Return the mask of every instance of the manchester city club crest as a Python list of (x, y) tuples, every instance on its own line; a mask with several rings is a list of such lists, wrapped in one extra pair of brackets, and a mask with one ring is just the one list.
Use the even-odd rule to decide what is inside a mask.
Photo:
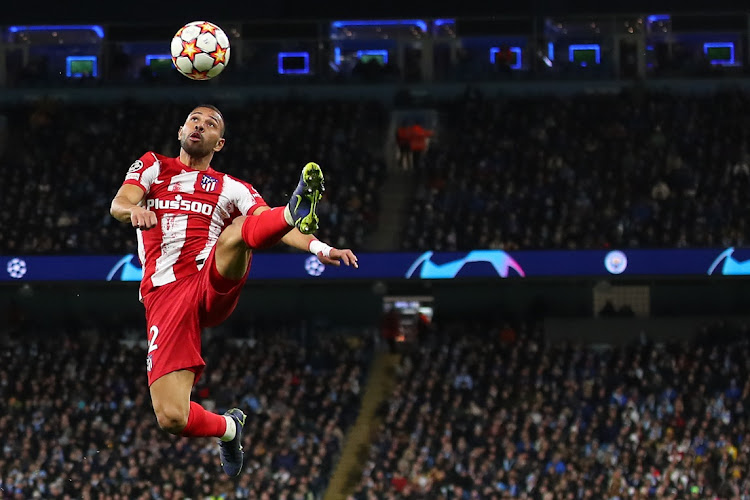
[(211, 192), (215, 190), (217, 185), (218, 181), (217, 179), (209, 175), (203, 175), (201, 182), (201, 186), (203, 190), (207, 192)]

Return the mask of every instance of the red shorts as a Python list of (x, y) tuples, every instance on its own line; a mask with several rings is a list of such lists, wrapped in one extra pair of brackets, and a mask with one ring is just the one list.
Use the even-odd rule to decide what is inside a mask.
[(237, 305), (240, 292), (247, 279), (247, 274), (240, 280), (230, 280), (221, 276), (217, 270), (214, 256), (215, 246), (200, 272), (156, 288), (144, 297), (148, 334), (147, 370), (149, 386), (160, 377), (174, 371), (186, 369), (195, 373), (195, 384), (199, 379), (205, 366), (201, 353), (201, 331), (203, 327), (215, 326), (227, 319)]

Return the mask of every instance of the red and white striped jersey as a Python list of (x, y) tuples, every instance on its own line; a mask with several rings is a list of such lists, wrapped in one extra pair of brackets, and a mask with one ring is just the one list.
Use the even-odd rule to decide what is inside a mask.
[(204, 171), (197, 170), (183, 164), (179, 159), (148, 152), (132, 164), (123, 183), (139, 186), (146, 192), (142, 205), (157, 215), (157, 226), (147, 231), (137, 230), (138, 252), (144, 272), (139, 295), (144, 296), (156, 287), (164, 285), (200, 271), (223, 229), (237, 217), (251, 213), (266, 203), (252, 185), (210, 168)]

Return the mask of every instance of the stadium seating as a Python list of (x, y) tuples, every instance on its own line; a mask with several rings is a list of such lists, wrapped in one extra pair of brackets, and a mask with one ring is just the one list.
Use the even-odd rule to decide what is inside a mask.
[(750, 95), (729, 89), (708, 95), (671, 93), (635, 89), (621, 94), (581, 95), (561, 97), (530, 97), (486, 96), (477, 91), (468, 91), (461, 98), (436, 104), (441, 113), (441, 129), (417, 168), (418, 181), (403, 225), (402, 250), (465, 250), (475, 248), (519, 249), (633, 247), (699, 247), (747, 244), (748, 186), (750, 179), (750, 155), (747, 150)]
[(441, 335), (402, 358), (397, 388), (381, 409), (383, 419), (354, 499), (394, 498), (405, 499), (489, 499), (740, 498), (750, 492), (750, 444), (748, 436), (750, 393), (747, 326), (736, 329), (720, 324), (704, 328), (695, 341), (669, 345), (645, 341), (622, 348), (546, 344), (538, 327), (473, 328), (466, 323), (443, 328)]
[[(116, 105), (96, 104), (67, 104), (51, 101), (0, 107), (0, 113), (12, 118), (6, 150), (0, 161), (5, 176), (0, 215), (0, 254), (122, 253), (135, 251), (135, 235), (133, 229), (109, 217), (109, 204), (132, 162), (149, 150), (172, 156), (178, 153), (177, 130), (191, 109), (183, 105), (122, 102)], [(335, 246), (362, 248), (365, 236), (364, 227), (374, 228), (378, 218), (377, 184), (384, 174), (381, 138), (385, 129), (386, 115), (382, 106), (376, 102), (309, 101), (289, 99), (246, 103), (218, 103), (227, 120), (227, 146), (215, 159), (212, 166), (254, 184), (270, 205), (284, 205), (297, 183), (302, 166), (309, 161), (318, 161), (324, 168), (328, 189), (320, 209), (322, 219), (319, 237)]]
[(219, 337), (204, 342), (204, 356), (209, 366), (193, 392), (193, 399), (219, 412), (238, 405), (249, 413), (243, 438), (247, 461), (241, 477), (230, 480), (220, 471), (217, 440), (176, 438), (159, 430), (151, 408), (145, 374), (144, 343), (121, 344), (112, 333), (89, 331), (75, 337), (60, 334), (33, 339), (27, 333), (23, 341), (0, 341), (0, 499), (60, 498), (142, 499), (215, 498), (320, 498), (328, 482), (346, 430), (358, 413), (363, 366), (367, 366), (368, 348), (344, 338), (322, 335), (308, 346), (285, 338), (282, 332), (266, 332), (256, 339), (238, 344)]
[[(401, 221), (402, 250), (465, 250), (475, 248), (528, 249), (741, 246), (745, 244), (750, 158), (746, 146), (750, 100), (745, 93), (728, 90), (708, 95), (682, 95), (652, 91), (633, 91), (620, 94), (514, 98), (485, 96), (473, 91), (455, 100), (436, 103), (442, 115), (437, 134), (416, 169), (416, 187)], [(83, 106), (45, 101), (5, 108), (5, 115), (21, 117), (9, 129), (8, 146), (0, 162), (6, 171), (0, 238), (0, 253), (118, 253), (135, 250), (132, 230), (109, 219), (108, 204), (133, 159), (148, 149), (176, 154), (174, 131), (184, 118), (185, 107), (167, 103), (154, 115), (151, 105), (128, 102), (113, 106)], [(378, 190), (386, 174), (383, 158), (387, 113), (382, 103), (288, 100), (224, 105), (228, 126), (228, 147), (216, 157), (215, 166), (254, 183), (270, 204), (283, 204), (303, 162), (317, 159), (326, 169), (328, 191), (322, 209), (321, 237), (335, 245), (363, 249), (379, 219)]]

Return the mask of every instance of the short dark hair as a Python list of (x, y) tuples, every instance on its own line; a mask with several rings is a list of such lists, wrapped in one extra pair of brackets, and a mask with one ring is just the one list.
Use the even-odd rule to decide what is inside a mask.
[(223, 137), (226, 131), (226, 123), (222, 112), (215, 106), (211, 104), (199, 104), (193, 107), (193, 111), (198, 108), (207, 108), (212, 110), (219, 114), (221, 118), (222, 127), (221, 132), (221, 136)]

